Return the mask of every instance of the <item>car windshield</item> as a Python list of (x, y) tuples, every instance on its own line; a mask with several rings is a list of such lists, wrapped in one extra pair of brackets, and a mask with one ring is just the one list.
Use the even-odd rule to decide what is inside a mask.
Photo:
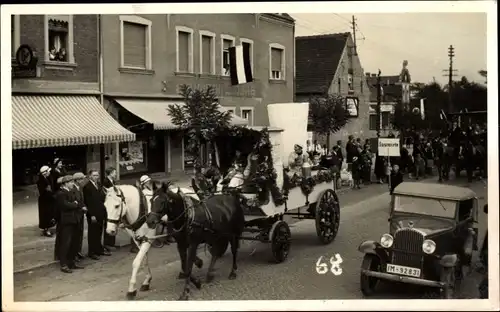
[(395, 203), (394, 211), (420, 214), (440, 217), (449, 218), (455, 218), (456, 203), (455, 201), (445, 200), (440, 200), (436, 199), (419, 197), (409, 196), (403, 196), (399, 195), (395, 197)]

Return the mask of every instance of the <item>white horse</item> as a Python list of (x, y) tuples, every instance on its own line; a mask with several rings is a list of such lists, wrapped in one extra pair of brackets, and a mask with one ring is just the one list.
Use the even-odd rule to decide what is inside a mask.
[[(146, 277), (140, 288), (141, 291), (149, 291), (152, 278), (152, 272), (148, 262), (148, 251), (150, 250), (152, 242), (156, 237), (156, 228), (150, 229), (146, 222), (146, 218), (151, 210), (151, 204), (148, 200), (143, 214), (140, 213), (141, 199), (139, 191), (134, 185), (121, 185), (114, 187), (105, 189), (106, 195), (104, 206), (105, 205), (108, 217), (106, 231), (108, 235), (116, 236), (119, 227), (125, 229), (139, 249), (139, 250), (132, 264), (132, 272), (127, 293), (127, 299), (134, 299), (137, 294), (136, 283), (138, 271), (144, 260), (146, 272)], [(171, 187), (172, 192), (176, 192), (180, 191), (198, 200), (198, 197), (192, 190), (184, 188)], [(125, 219), (126, 225), (123, 222)], [(166, 221), (163, 217), (162, 220)]]

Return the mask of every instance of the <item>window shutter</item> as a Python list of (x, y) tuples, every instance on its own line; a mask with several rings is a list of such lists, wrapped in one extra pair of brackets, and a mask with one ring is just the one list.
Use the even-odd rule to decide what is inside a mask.
[(212, 46), (212, 37), (206, 36), (202, 36), (202, 73), (204, 73), (208, 74), (212, 73), (211, 64), (212, 66), (211, 61), (213, 56), (211, 55), (212, 53), (211, 44)]
[(178, 46), (179, 60), (179, 71), (182, 72), (189, 72), (189, 41), (190, 33), (184, 32), (179, 32), (178, 35), (178, 40), (179, 48)]
[(124, 65), (127, 66), (146, 68), (146, 32), (147, 26), (139, 24), (127, 22), (123, 22), (123, 31)]
[(282, 55), (282, 50), (274, 48), (272, 48), (271, 51), (271, 70), (274, 71), (280, 71), (281, 73)]
[(369, 126), (370, 130), (376, 130), (377, 124), (377, 115), (375, 115), (371, 114), (370, 116), (369, 114)]
[(382, 127), (383, 129), (387, 129), (389, 127), (390, 121), (390, 112), (383, 112), (381, 113), (382, 119)]

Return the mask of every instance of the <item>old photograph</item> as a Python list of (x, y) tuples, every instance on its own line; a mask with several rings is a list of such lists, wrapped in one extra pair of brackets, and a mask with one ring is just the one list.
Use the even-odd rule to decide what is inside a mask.
[[(6, 55), (8, 31), (2, 27), (2, 155), (2, 207), (2, 246), (2, 260), (12, 262), (9, 273), (4, 264), (2, 274), (12, 277), (11, 299), (14, 303), (108, 302), (153, 301), (306, 300), (429, 299), (428, 306), (452, 299), (486, 299), (481, 307), (498, 307), (498, 270), (498, 246), (490, 245), (496, 254), (488, 256), (488, 217), (498, 221), (498, 194), (488, 194), (490, 184), (498, 190), (498, 164), (488, 152), (488, 130), (496, 132), (488, 113), (489, 92), (497, 93), (497, 80), (488, 82), (490, 59), (498, 56), (488, 50), (491, 12), (496, 10), (496, 2), (480, 2), (468, 12), (454, 7), (396, 12), (374, 12), (330, 8), (310, 14), (306, 4), (291, 5), (289, 13), (211, 12), (172, 13), (146, 4), (137, 14), (131, 9), (108, 11), (99, 5), (68, 5), (65, 10), (2, 8), (2, 26), (10, 19), (10, 63)], [(287, 11), (270, 3), (261, 8), (267, 11)], [(95, 307), (68, 305), (69, 309), (91, 310)], [(252, 310), (250, 302), (233, 310)], [(498, 244), (498, 223), (491, 233)], [(5, 310), (37, 310), (35, 306)], [(391, 2), (380, 2), (381, 7), (389, 8)], [(488, 199), (494, 200), (488, 213)]]

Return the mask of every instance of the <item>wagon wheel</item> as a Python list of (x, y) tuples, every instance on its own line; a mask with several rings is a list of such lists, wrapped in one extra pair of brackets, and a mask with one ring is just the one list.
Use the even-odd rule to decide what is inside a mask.
[(271, 243), (271, 249), (273, 257), (276, 263), (280, 263), (286, 260), (290, 249), (290, 245), (291, 235), (290, 229), (287, 223), (283, 221), (277, 221), (274, 226), (274, 231), (272, 232)]
[(324, 244), (328, 244), (332, 242), (335, 238), (338, 232), (340, 218), (340, 208), (337, 196), (333, 190), (329, 189), (326, 190), (320, 195), (319, 200), (316, 204), (315, 218), (316, 220), (316, 231), (320, 242)]

